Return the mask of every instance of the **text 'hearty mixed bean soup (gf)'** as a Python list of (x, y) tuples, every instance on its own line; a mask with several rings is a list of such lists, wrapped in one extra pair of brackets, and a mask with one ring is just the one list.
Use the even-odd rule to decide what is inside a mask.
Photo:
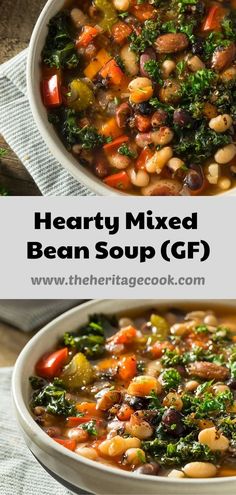
[(217, 316), (213, 311), (193, 311), (186, 314), (181, 310), (171, 309), (145, 313), (144, 317), (115, 319), (100, 315), (91, 316), (88, 323), (73, 333), (65, 333), (57, 348), (41, 358), (35, 368), (36, 375), (30, 378), (32, 388), (31, 407), (35, 420), (52, 439), (81, 456), (125, 470), (144, 474), (166, 476), (173, 478), (202, 478), (236, 476), (236, 317), (231, 315)]
[(88, 168), (108, 186), (134, 194), (151, 195), (177, 195), (216, 194), (229, 189), (235, 185), (236, 169), (236, 147), (234, 143), (236, 116), (235, 100), (236, 96), (236, 1), (177, 0), (79, 0), (71, 3), (50, 21), (48, 35), (42, 55), (42, 91), (50, 122), (54, 125), (66, 146), (84, 167)]

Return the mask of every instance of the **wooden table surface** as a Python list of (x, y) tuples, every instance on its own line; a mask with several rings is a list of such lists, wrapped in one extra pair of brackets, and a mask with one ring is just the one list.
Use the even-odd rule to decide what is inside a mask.
[(19, 354), (23, 348), (29, 340), (34, 334), (34, 332), (25, 333), (7, 324), (0, 322), (0, 367), (13, 366)]
[[(0, 0), (0, 64), (9, 59), (24, 49), (28, 46), (31, 34), (37, 18), (47, 0)], [(6, 157), (0, 161), (0, 186), (5, 187), (11, 195), (28, 196), (41, 194), (33, 180), (25, 168), (0, 135), (0, 146), (5, 148), (9, 151)]]

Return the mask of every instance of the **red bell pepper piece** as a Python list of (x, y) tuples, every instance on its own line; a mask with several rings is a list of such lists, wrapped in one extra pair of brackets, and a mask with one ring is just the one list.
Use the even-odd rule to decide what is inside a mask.
[(61, 349), (54, 352), (53, 353), (44, 355), (38, 362), (36, 365), (36, 373), (40, 376), (46, 378), (52, 378), (58, 375), (59, 372), (62, 368), (66, 362), (68, 358), (68, 347)]
[(114, 151), (114, 148), (117, 148), (122, 144), (129, 141), (129, 137), (125, 135), (123, 135), (108, 143), (103, 146), (104, 151), (108, 152), (113, 151)]
[(123, 190), (127, 190), (130, 187), (131, 183), (130, 179), (127, 173), (128, 172), (123, 171), (116, 174), (111, 175), (105, 178), (103, 181), (105, 184), (111, 187)]
[(211, 6), (207, 16), (202, 25), (201, 30), (204, 31), (220, 31), (221, 29), (221, 23), (227, 12), (226, 9), (222, 8), (223, 7), (216, 5), (212, 5), (214, 6)]
[(72, 451), (74, 451), (76, 447), (76, 441), (73, 439), (67, 439), (53, 438), (53, 440), (63, 446)]
[(54, 74), (54, 75), (49, 78), (50, 79), (45, 79), (42, 81), (42, 85), (43, 101), (45, 106), (47, 107), (51, 107), (60, 106), (62, 103), (62, 97), (60, 84), (60, 80), (58, 74)]
[(143, 148), (136, 162), (136, 169), (139, 170), (145, 170), (145, 166), (147, 161), (152, 158), (153, 154), (154, 154), (153, 151), (149, 150), (151, 149), (147, 147), (145, 148)]

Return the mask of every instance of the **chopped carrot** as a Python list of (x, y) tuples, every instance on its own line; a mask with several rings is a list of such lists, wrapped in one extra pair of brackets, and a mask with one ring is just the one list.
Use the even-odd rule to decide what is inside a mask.
[(152, 356), (155, 358), (159, 358), (162, 357), (163, 354), (166, 349), (170, 350), (174, 350), (174, 345), (167, 341), (163, 341), (161, 342), (158, 341), (154, 343), (151, 349)]
[(109, 54), (105, 49), (101, 49), (97, 54), (91, 61), (84, 71), (85, 76), (92, 80), (103, 66), (112, 58)]
[(102, 31), (96, 27), (88, 25), (83, 26), (83, 30), (76, 41), (76, 47), (79, 48), (83, 48), (88, 46), (88, 44), (92, 42), (92, 40)]
[(232, 336), (232, 341), (235, 342), (236, 342), (236, 335)]
[(53, 438), (54, 441), (60, 444), (68, 449), (72, 451), (74, 451), (76, 447), (76, 441), (73, 439), (67, 439)]
[(117, 86), (120, 84), (122, 79), (124, 75), (123, 71), (122, 71), (117, 63), (114, 59), (111, 59), (111, 60), (107, 62), (105, 66), (101, 69), (100, 74), (102, 78), (107, 79), (110, 84)]
[(118, 362), (118, 360), (117, 359), (113, 357), (111, 357), (103, 359), (96, 364), (98, 365), (96, 365), (99, 370), (106, 370), (110, 368), (115, 368), (117, 366)]
[(76, 405), (76, 409), (80, 412), (81, 412), (88, 416), (101, 417), (101, 410), (100, 412), (97, 408), (96, 410), (96, 402), (81, 402), (83, 403), (79, 403)]
[(111, 175), (105, 178), (103, 181), (105, 184), (111, 187), (122, 190), (126, 190), (130, 188), (131, 184), (131, 182), (128, 174), (124, 171), (123, 171), (116, 174)]
[(119, 363), (118, 364), (118, 376), (121, 380), (126, 381), (130, 380), (136, 376), (137, 372), (137, 361), (135, 355), (124, 357), (123, 357)]
[(121, 421), (128, 421), (133, 413), (134, 413), (134, 410), (127, 404), (123, 404), (119, 410), (117, 414), (117, 418)]
[(115, 117), (112, 117), (102, 125), (100, 131), (104, 136), (111, 137), (114, 139), (118, 137), (122, 134), (122, 129), (119, 128), (116, 121)]
[(126, 345), (132, 343), (133, 341), (137, 336), (137, 330), (133, 327), (131, 325), (124, 328), (123, 328), (111, 337), (111, 340), (118, 344), (124, 344)]
[(123, 135), (108, 143), (103, 146), (104, 151), (109, 152), (107, 151), (114, 151), (114, 148), (116, 148), (120, 146), (122, 144), (128, 141), (129, 139), (129, 137), (125, 135)]
[(131, 12), (140, 22), (144, 22), (154, 17), (156, 12), (154, 7), (150, 4), (148, 3), (142, 3), (144, 4), (139, 4), (135, 5), (131, 8)]
[(116, 43), (120, 44), (124, 43), (127, 39), (127, 37), (131, 34), (132, 30), (132, 28), (127, 24), (121, 21), (119, 21), (115, 24), (114, 24), (111, 31), (112, 35), (113, 38)]
[(79, 417), (75, 416), (76, 417), (68, 417), (66, 420), (67, 427), (71, 428), (76, 427), (80, 425), (88, 422), (95, 418), (91, 415), (87, 414), (87, 415)]
[(225, 16), (227, 12), (228, 11), (224, 8), (218, 5), (212, 5), (208, 13), (206, 18), (203, 23), (201, 29), (203, 31), (220, 31), (221, 29), (221, 23)]
[(145, 147), (147, 148), (143, 148), (136, 162), (136, 169), (139, 170), (145, 170), (145, 166), (147, 161), (152, 158), (152, 157), (154, 153), (155, 152), (151, 151), (149, 147)]
[(160, 388), (160, 385), (156, 378), (150, 376), (146, 376), (140, 375), (131, 381), (127, 390), (127, 393), (131, 395), (139, 396), (144, 397), (144, 396), (148, 396), (152, 391), (157, 392), (158, 388)]

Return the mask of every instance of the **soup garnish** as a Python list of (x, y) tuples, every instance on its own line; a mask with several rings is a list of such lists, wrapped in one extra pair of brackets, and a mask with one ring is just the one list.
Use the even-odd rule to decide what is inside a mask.
[(35, 368), (35, 375), (29, 379), (33, 390), (30, 404), (35, 420), (53, 440), (82, 456), (118, 468), (143, 474), (166, 476), (174, 478), (198, 478), (236, 475), (236, 319), (225, 316), (217, 316), (211, 311), (193, 311), (188, 314), (172, 309), (167, 311), (151, 312), (132, 320), (125, 316), (116, 321), (103, 315), (93, 315), (88, 323), (73, 333), (65, 333), (57, 348), (41, 357)]
[(83, 2), (72, 2), (50, 21), (48, 34), (42, 54), (42, 93), (49, 120), (55, 127), (68, 150), (106, 185), (132, 194), (151, 195), (196, 195), (215, 194), (229, 189), (235, 185), (236, 169), (236, 148), (234, 141), (236, 82), (236, 8), (235, 0), (220, 2), (197, 0), (143, 0), (87, 0)]

